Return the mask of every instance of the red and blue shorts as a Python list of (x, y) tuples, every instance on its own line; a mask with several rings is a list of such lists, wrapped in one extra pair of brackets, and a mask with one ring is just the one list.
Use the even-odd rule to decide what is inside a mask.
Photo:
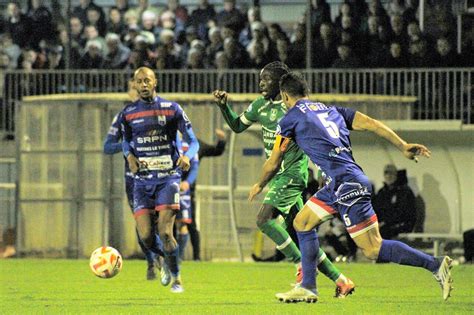
[(135, 182), (133, 193), (134, 198), (133, 207), (134, 216), (137, 217), (141, 215), (148, 214), (150, 210), (160, 211), (166, 209), (180, 210), (179, 193), (179, 188), (180, 178), (172, 178), (160, 183), (152, 184), (144, 184)]
[(365, 175), (360, 175), (354, 179), (343, 183), (339, 185), (336, 192), (327, 186), (320, 190), (307, 201), (306, 205), (319, 217), (321, 221), (325, 221), (331, 218), (335, 215), (339, 215), (344, 223), (347, 231), (353, 238), (364, 233), (369, 230), (378, 226), (377, 217), (371, 203), (371, 184)]

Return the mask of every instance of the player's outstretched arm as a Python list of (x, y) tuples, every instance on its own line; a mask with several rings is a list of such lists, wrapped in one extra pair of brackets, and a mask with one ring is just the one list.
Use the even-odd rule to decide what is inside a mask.
[(365, 130), (370, 131), (387, 140), (395, 146), (403, 153), (406, 158), (417, 161), (416, 156), (423, 156), (429, 158), (431, 155), (431, 151), (426, 147), (424, 145), (412, 143), (408, 143), (405, 141), (389, 127), (380, 121), (372, 118), (366, 115), (359, 112), (356, 112), (352, 125), (353, 130)]
[(280, 148), (281, 141), (282, 137), (278, 135), (275, 142), (272, 152), (269, 158), (265, 161), (260, 179), (257, 183), (253, 185), (249, 193), (248, 201), (252, 201), (255, 197), (255, 196), (259, 194), (270, 180), (275, 176), (279, 169), (284, 153)]
[(217, 90), (213, 92), (214, 99), (216, 103), (220, 109), (222, 113), (224, 118), (229, 126), (234, 132), (239, 133), (247, 129), (250, 126), (245, 124), (241, 121), (240, 116), (235, 113), (230, 107), (227, 102), (228, 97), (228, 93), (225, 91)]

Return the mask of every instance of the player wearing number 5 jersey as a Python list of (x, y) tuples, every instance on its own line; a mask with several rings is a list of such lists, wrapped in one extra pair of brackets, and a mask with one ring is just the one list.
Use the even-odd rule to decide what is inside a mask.
[[(182, 171), (187, 171), (190, 166), (190, 160), (197, 152), (199, 148), (199, 143), (194, 135), (190, 121), (179, 104), (158, 97), (155, 92), (157, 81), (154, 73), (150, 68), (143, 67), (136, 70), (134, 74), (134, 83), (141, 99), (126, 106), (121, 113), (121, 126), (123, 133), (123, 151), (127, 159), (131, 171), (135, 174), (134, 181), (134, 214), (140, 236), (147, 247), (153, 250), (154, 236), (151, 232), (150, 223), (154, 216), (150, 215), (150, 210), (159, 211), (158, 223), (158, 231), (163, 244), (166, 263), (172, 273), (172, 292), (178, 293), (183, 292), (179, 271), (178, 258), (178, 246), (173, 234), (174, 222), (176, 213), (179, 209), (179, 187)], [(183, 135), (183, 139), (189, 144), (189, 150), (181, 156), (176, 140), (178, 130)]]
[(398, 241), (382, 240), (378, 229), (377, 218), (371, 204), (371, 184), (361, 168), (354, 160), (349, 135), (351, 130), (368, 130), (389, 141), (402, 151), (407, 158), (415, 160), (417, 155), (429, 157), (431, 153), (424, 145), (406, 143), (394, 132), (384, 124), (363, 114), (347, 108), (329, 107), (321, 103), (309, 100), (307, 84), (301, 75), (290, 73), (281, 77), (280, 88), (282, 99), (289, 109), (286, 115), (279, 123), (278, 135), (271, 156), (265, 163), (260, 181), (254, 185), (248, 199), (253, 199), (277, 171), (286, 151), (295, 144), (305, 152), (311, 160), (321, 168), (328, 177), (327, 185), (315, 194), (305, 205), (294, 221), (302, 254), (303, 282), (287, 293), (277, 294), (277, 298), (283, 301), (306, 301), (313, 302), (317, 300), (315, 273), (319, 243), (315, 227), (335, 214), (339, 214), (343, 219), (347, 229), (354, 241), (367, 258), (384, 262), (394, 262), (399, 264), (422, 267), (434, 273), (443, 290), (443, 299), (448, 299), (451, 286), (450, 268), (451, 260), (448, 256), (437, 258), (425, 254)]
[[(284, 227), (280, 225), (276, 219), (278, 215), (282, 215), (288, 226), (292, 224), (294, 217), (303, 206), (302, 193), (307, 184), (308, 174), (308, 157), (295, 145), (290, 145), (284, 155), (278, 173), (272, 181), (270, 187), (257, 216), (257, 225), (261, 231), (276, 243), (278, 249), (285, 255), (287, 259), (297, 264), (297, 282), (301, 282), (301, 256), (300, 251)], [(260, 75), (260, 88), (263, 95), (252, 102), (245, 112), (239, 116), (232, 110), (227, 102), (227, 93), (223, 91), (215, 91), (214, 96), (220, 109), (226, 121), (233, 131), (239, 133), (245, 130), (254, 123), (261, 124), (263, 141), (266, 157), (269, 157), (275, 141), (275, 134), (279, 120), (286, 114), (286, 108), (280, 98), (278, 85), (280, 77), (290, 71), (284, 63), (278, 62), (272, 62), (262, 69)], [(336, 297), (344, 297), (352, 292), (354, 288), (353, 282), (345, 277), (330, 261), (322, 249), (319, 250), (320, 263), (318, 269), (336, 283)]]

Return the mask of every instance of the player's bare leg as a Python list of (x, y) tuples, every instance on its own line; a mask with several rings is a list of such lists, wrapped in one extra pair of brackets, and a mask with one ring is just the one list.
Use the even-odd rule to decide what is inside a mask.
[(172, 284), (171, 291), (175, 293), (180, 293), (184, 291), (182, 286), (181, 279), (179, 272), (178, 255), (179, 248), (177, 243), (173, 235), (174, 221), (175, 221), (176, 211), (172, 209), (167, 208), (160, 211), (158, 219), (158, 230), (163, 243), (164, 250), (165, 256), (165, 261), (171, 272), (172, 280), (171, 279)]
[(402, 242), (382, 239), (376, 223), (373, 228), (368, 230), (362, 234), (352, 238), (356, 244), (362, 251), (365, 256), (370, 259), (382, 262), (392, 262), (404, 265), (408, 265), (418, 267), (422, 267), (432, 272), (435, 278), (441, 286), (443, 299), (446, 300), (450, 297), (451, 286), (452, 280), (450, 272), (452, 260), (447, 256), (436, 258), (410, 247)]

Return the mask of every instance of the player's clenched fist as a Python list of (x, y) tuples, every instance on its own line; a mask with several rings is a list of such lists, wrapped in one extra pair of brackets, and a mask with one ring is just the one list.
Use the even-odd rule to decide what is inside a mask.
[(217, 105), (221, 107), (226, 105), (227, 101), (228, 93), (225, 91), (219, 90), (215, 90), (213, 93), (215, 101), (217, 104)]
[(127, 157), (127, 161), (129, 165), (129, 167), (132, 173), (135, 174), (138, 172), (140, 164), (139, 160), (132, 154), (130, 152)]

